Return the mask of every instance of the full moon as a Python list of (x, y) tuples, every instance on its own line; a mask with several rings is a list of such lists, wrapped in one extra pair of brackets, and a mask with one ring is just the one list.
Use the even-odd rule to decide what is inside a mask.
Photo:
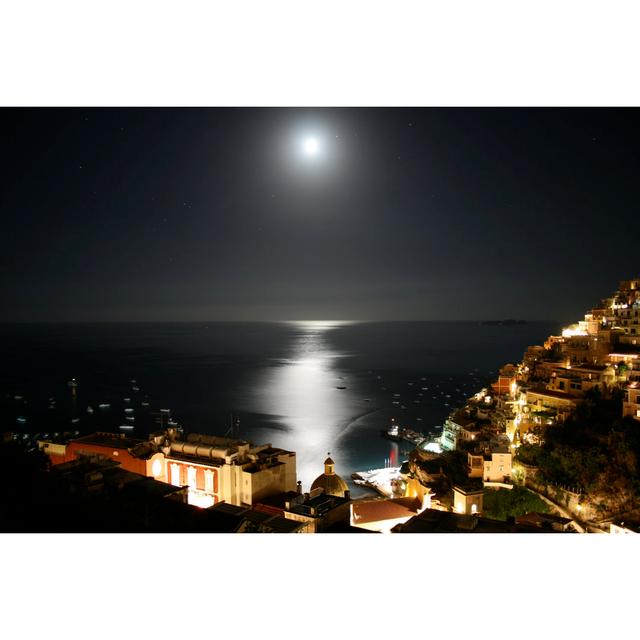
[(303, 143), (303, 148), (306, 155), (310, 156), (314, 156), (317, 154), (319, 146), (318, 141), (315, 137), (307, 137)]

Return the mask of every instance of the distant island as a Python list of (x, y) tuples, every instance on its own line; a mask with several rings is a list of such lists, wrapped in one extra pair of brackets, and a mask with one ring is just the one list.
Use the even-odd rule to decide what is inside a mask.
[(481, 321), (480, 325), (496, 325), (500, 326), (521, 325), (528, 324), (528, 321), (519, 319), (503, 319), (499, 320), (487, 320)]

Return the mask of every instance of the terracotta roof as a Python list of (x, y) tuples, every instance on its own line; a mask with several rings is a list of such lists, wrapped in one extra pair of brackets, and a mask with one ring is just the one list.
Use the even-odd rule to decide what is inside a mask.
[(576, 398), (564, 392), (556, 391), (545, 389), (529, 389), (526, 394), (535, 394), (543, 396), (555, 398), (565, 400), (570, 400), (575, 402)]
[(417, 514), (422, 505), (421, 500), (415, 497), (407, 498), (401, 498), (353, 503), (353, 521), (356, 525), (379, 521), (395, 519), (406, 517), (411, 517)]

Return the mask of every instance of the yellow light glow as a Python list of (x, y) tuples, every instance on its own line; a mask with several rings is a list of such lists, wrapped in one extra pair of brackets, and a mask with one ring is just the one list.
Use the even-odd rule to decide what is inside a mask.
[(189, 490), (188, 495), (188, 504), (201, 508), (207, 508), (213, 506), (214, 502), (214, 497), (199, 491)]

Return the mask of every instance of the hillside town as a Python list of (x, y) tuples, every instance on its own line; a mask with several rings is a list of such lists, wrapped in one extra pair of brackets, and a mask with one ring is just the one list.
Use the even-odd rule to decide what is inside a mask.
[[(50, 437), (38, 440), (38, 456), (25, 463), (14, 450), (9, 465), (31, 468), (32, 476), (14, 503), (18, 530), (36, 522), (46, 530), (58, 530), (57, 522), (72, 530), (256, 532), (384, 532), (584, 532), (639, 533), (639, 486), (637, 472), (640, 448), (640, 279), (621, 281), (618, 290), (557, 336), (549, 336), (543, 345), (527, 346), (522, 362), (505, 364), (490, 386), (481, 389), (448, 416), (438, 439), (419, 441), (400, 467), (354, 476), (380, 494), (352, 499), (347, 483), (336, 473), (332, 456), (318, 462), (318, 476), (306, 492), (296, 474), (296, 453), (267, 444), (257, 445), (237, 437), (184, 433), (180, 427), (170, 425), (143, 438), (121, 433), (98, 432), (87, 435)], [(5, 433), (3, 452), (13, 445), (12, 434)], [(8, 491), (3, 500), (13, 499)]]

